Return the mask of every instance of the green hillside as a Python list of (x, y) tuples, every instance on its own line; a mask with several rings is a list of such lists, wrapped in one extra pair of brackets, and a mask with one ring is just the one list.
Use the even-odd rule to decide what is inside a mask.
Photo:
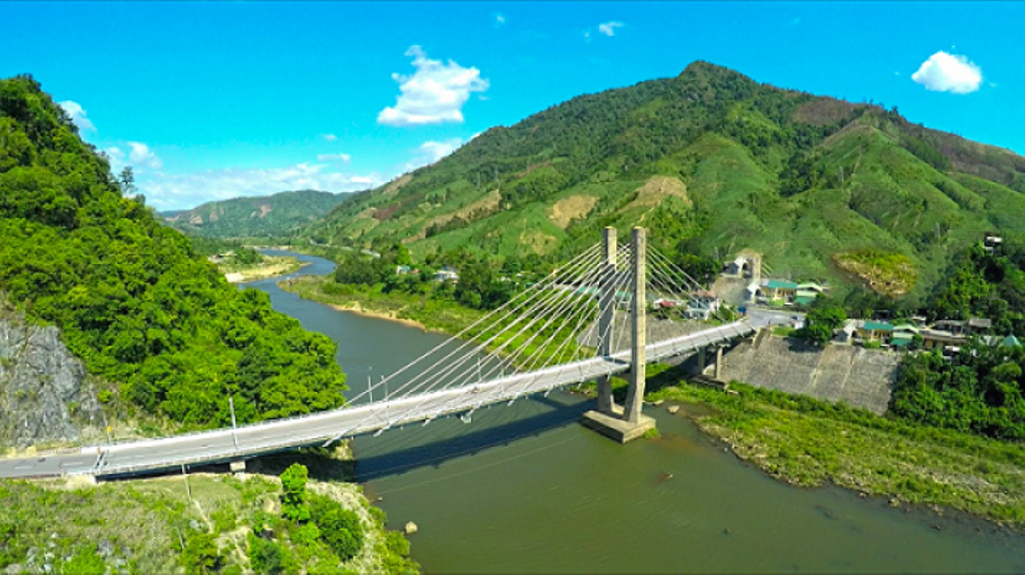
[(188, 238), (160, 223), (154, 214), (139, 202), (123, 197), (106, 161), (80, 139), (69, 117), (30, 76), (0, 80), (0, 287), (34, 322), (58, 325), (69, 348), (82, 359), (91, 373), (105, 381), (98, 398), (111, 409), (135, 409), (158, 414), (191, 428), (229, 423), (228, 396), (233, 393), (236, 411), (242, 420), (251, 421), (331, 408), (343, 403), (344, 377), (335, 360), (335, 345), (328, 337), (303, 331), (298, 321), (273, 311), (267, 295), (254, 289), (239, 290), (227, 283), (217, 269), (194, 251)]
[(344, 199), (346, 195), (312, 190), (282, 192), (268, 196), (254, 197), (244, 197), (205, 203), (195, 208), (161, 214), (170, 225), (190, 235), (221, 238), (262, 237), (276, 237), (287, 236), (296, 229), (322, 217)]
[(874, 253), (874, 261), (908, 260), (909, 296), (919, 301), (939, 279), (953, 253), (978, 240), (985, 231), (1020, 232), (1025, 223), (1025, 159), (1006, 150), (980, 144), (910, 123), (896, 111), (762, 85), (734, 71), (697, 61), (677, 76), (576, 98), (532, 116), (511, 127), (493, 127), (440, 162), (415, 171), (377, 189), (355, 194), (301, 233), (318, 241), (344, 245), (383, 246), (401, 240), (417, 255), (463, 247), (504, 256), (540, 255), (558, 259), (596, 240), (601, 226), (614, 225), (624, 231), (635, 223), (651, 227), (657, 246), (725, 260), (743, 248), (760, 252), (773, 275), (825, 279), (840, 287), (875, 281), (873, 268), (852, 275), (837, 266), (855, 254)]

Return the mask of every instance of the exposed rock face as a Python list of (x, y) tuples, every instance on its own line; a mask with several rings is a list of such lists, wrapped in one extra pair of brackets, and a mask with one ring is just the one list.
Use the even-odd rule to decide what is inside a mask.
[(0, 445), (11, 445), (22, 448), (39, 443), (64, 442), (79, 439), (83, 426), (102, 426), (103, 415), (94, 390), (85, 381), (87, 373), (81, 361), (72, 355), (61, 340), (59, 330), (54, 326), (42, 327), (28, 325), (19, 318), (8, 313), (0, 315)]

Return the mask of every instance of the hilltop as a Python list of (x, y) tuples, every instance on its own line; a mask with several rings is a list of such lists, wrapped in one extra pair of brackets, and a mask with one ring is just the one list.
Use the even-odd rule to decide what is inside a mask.
[(191, 209), (166, 212), (161, 215), (169, 225), (189, 235), (219, 238), (270, 237), (287, 236), (296, 229), (322, 217), (346, 197), (345, 193), (335, 194), (328, 192), (312, 190), (282, 192), (268, 196), (232, 198), (228, 200), (208, 202)]
[[(512, 126), (492, 128), (437, 163), (419, 169), (378, 188), (351, 195), (324, 218), (300, 232), (319, 242), (366, 247), (402, 242), (417, 256), (462, 247), (503, 256), (560, 258), (596, 240), (601, 226), (649, 226), (657, 246), (724, 260), (745, 249), (763, 254), (766, 267), (774, 276), (827, 280), (842, 290), (888, 273), (886, 262), (900, 261), (909, 297), (920, 301), (940, 279), (951, 255), (981, 239), (986, 230), (1016, 235), (1025, 229), (1025, 159), (1012, 152), (913, 124), (893, 109), (849, 102), (761, 84), (739, 73), (705, 62), (694, 62), (677, 77), (647, 81), (629, 87), (580, 96), (536, 114)], [(838, 264), (860, 259), (870, 262), (851, 275)]]

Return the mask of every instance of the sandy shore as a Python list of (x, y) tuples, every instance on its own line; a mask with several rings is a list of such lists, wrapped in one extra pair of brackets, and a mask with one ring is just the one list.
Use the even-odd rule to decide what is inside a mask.
[(299, 262), (294, 258), (286, 256), (277, 257), (273, 256), (264, 256), (268, 259), (273, 259), (268, 264), (257, 267), (244, 269), (238, 271), (225, 274), (226, 279), (231, 283), (241, 283), (275, 277), (292, 273), (305, 266), (310, 264), (310, 262)]
[(325, 304), (334, 309), (340, 311), (348, 311), (363, 316), (390, 321), (402, 324), (410, 327), (414, 327), (423, 331), (428, 331), (424, 325), (414, 320), (397, 317), (396, 312), (387, 312), (364, 309), (358, 302), (354, 302), (346, 305), (334, 304)]

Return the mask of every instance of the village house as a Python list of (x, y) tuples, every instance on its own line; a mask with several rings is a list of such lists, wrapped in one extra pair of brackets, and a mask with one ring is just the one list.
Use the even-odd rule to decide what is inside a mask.
[(436, 272), (433, 278), (436, 281), (445, 282), (449, 281), (456, 282), (458, 281), (459, 277), (455, 269), (445, 265), (442, 269)]
[(773, 299), (782, 299), (788, 301), (792, 301), (795, 296), (798, 287), (797, 283), (791, 281), (785, 280), (770, 279), (765, 283), (763, 291), (768, 298)]
[(994, 234), (986, 234), (984, 238), (983, 244), (983, 248), (988, 252), (992, 253), (998, 249), (1002, 246), (1002, 237), (998, 236)]
[(892, 324), (886, 322), (871, 320), (867, 320), (857, 327), (857, 334), (864, 340), (879, 340), (881, 341), (888, 340), (894, 329)]
[(706, 320), (710, 318), (712, 314), (718, 311), (721, 307), (721, 301), (713, 292), (701, 290), (691, 293), (684, 316), (689, 319), (699, 319)]

